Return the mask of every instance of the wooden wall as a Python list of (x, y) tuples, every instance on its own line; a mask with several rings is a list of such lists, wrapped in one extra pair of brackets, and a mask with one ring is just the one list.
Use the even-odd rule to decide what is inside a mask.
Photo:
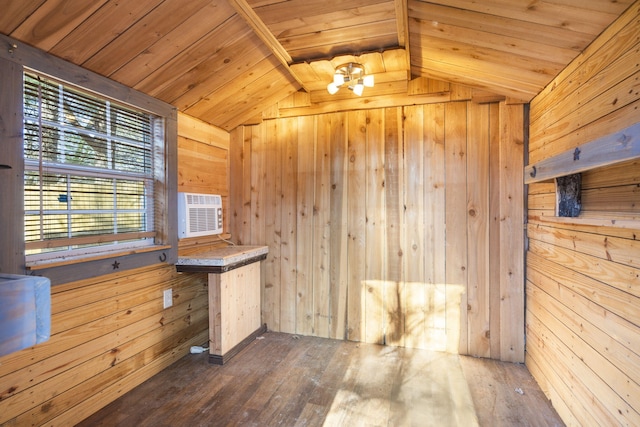
[(178, 192), (217, 194), (222, 197), (223, 209), (223, 233), (219, 236), (207, 236), (179, 239), (179, 255), (184, 255), (202, 252), (225, 243), (220, 238), (226, 239), (230, 238), (229, 193), (229, 150), (230, 138), (229, 133), (185, 114), (179, 114), (178, 145)]
[[(640, 425), (640, 191), (639, 161), (629, 161), (618, 165), (591, 170), (583, 174), (583, 212), (578, 218), (564, 219), (554, 217), (554, 184), (543, 182), (529, 186), (526, 320), (527, 328), (526, 364), (566, 423), (570, 425)], [(544, 90), (531, 103), (530, 147), (529, 156), (531, 164), (638, 123), (640, 115), (640, 1), (631, 7)]]
[[(202, 345), (208, 341), (208, 304), (206, 275), (177, 274), (173, 265), (159, 264), (52, 287), (52, 333), (50, 341), (0, 358), (0, 425), (73, 425), (160, 371), (188, 353), (191, 345)], [(227, 149), (218, 152), (218, 146), (228, 147), (228, 134), (194, 121), (187, 116), (179, 115), (179, 191), (209, 190), (227, 195)], [(173, 289), (173, 306), (163, 310), (163, 289)], [(207, 159), (200, 164), (217, 165), (224, 173), (214, 172), (214, 168), (190, 165), (194, 158)], [(181, 242), (181, 248), (190, 246), (190, 242)]]
[(238, 128), (231, 135), (231, 228), (234, 239), (243, 244), (268, 244), (270, 252), (263, 266), (262, 308), (264, 321), (271, 330), (326, 337), (448, 351), (514, 361), (524, 361), (523, 183), (523, 106), (498, 103), (451, 102), (275, 119), (257, 125)]

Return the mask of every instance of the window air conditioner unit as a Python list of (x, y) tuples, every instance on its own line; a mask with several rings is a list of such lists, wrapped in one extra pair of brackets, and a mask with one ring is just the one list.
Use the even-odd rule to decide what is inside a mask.
[(222, 205), (221, 196), (208, 194), (186, 193), (179, 192), (178, 195), (178, 234), (179, 238), (203, 236), (221, 234), (223, 230)]

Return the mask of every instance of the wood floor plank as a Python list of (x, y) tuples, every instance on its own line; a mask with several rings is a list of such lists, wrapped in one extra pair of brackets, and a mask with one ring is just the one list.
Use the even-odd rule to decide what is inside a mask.
[[(324, 426), (347, 425), (388, 426), (497, 426), (520, 425), (563, 426), (562, 422), (524, 366), (444, 353), (269, 332), (253, 342), (223, 366), (208, 364), (207, 353), (188, 355), (160, 373), (80, 423), (78, 427), (99, 426), (117, 426), (156, 427), (181, 425), (200, 426)], [(523, 394), (516, 392), (516, 388), (523, 389)]]
[(529, 425), (555, 427), (564, 425), (556, 412), (549, 403), (541, 389), (523, 364), (517, 364), (503, 363), (491, 360), (468, 357), (463, 357), (460, 362), (474, 401), (480, 425), (504, 426)]

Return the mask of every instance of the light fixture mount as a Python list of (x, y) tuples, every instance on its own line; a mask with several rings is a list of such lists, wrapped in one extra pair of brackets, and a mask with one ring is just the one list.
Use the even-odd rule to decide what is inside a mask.
[(374, 83), (373, 75), (366, 75), (365, 70), (363, 65), (355, 62), (350, 62), (337, 66), (333, 77), (333, 81), (328, 84), (327, 89), (330, 94), (336, 94), (343, 85), (347, 86), (349, 90), (353, 91), (356, 95), (361, 96), (365, 87), (373, 87)]

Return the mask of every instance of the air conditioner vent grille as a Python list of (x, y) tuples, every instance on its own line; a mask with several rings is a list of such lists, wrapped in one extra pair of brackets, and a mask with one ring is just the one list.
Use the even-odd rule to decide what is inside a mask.
[(188, 205), (221, 205), (221, 197), (218, 195), (199, 194), (189, 193), (184, 193), (186, 196)]
[(179, 238), (201, 236), (218, 234), (222, 233), (223, 226), (222, 213), (222, 201), (221, 196), (217, 195), (190, 193), (178, 193), (178, 202)]

